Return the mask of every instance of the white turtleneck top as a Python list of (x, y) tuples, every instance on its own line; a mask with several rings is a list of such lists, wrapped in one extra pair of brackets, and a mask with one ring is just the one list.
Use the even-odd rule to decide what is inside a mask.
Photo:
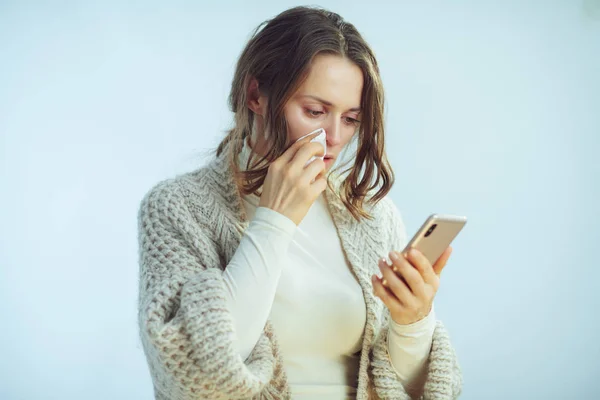
[[(243, 203), (250, 223), (224, 274), (229, 296), (229, 302), (236, 328), (236, 344), (243, 360), (249, 355), (269, 319), (275, 329), (292, 393), (294, 399), (355, 399), (358, 377), (360, 349), (366, 318), (366, 308), (361, 289), (346, 260), (332, 219), (329, 213), (325, 197), (321, 194), (298, 226), (284, 215), (265, 207), (258, 207), (260, 199), (254, 195), (244, 196)], [(435, 327), (434, 309), (427, 317), (411, 325), (400, 325), (391, 320), (388, 344), (392, 364), (409, 392), (416, 395), (422, 388), (427, 360)], [(238, 160), (240, 167), (245, 169), (251, 147), (246, 142)]]

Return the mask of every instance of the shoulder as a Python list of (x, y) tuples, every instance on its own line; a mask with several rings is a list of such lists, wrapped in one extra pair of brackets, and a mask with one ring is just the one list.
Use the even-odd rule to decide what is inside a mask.
[(152, 186), (145, 194), (140, 203), (138, 214), (138, 239), (142, 253), (154, 248), (173, 250), (166, 257), (176, 256), (178, 251), (181, 258), (190, 254), (194, 255), (208, 265), (219, 265), (221, 246), (218, 242), (219, 230), (215, 229), (215, 216), (222, 214), (225, 207), (222, 201), (215, 200), (218, 196), (211, 196), (213, 184), (207, 183), (205, 179), (206, 167), (160, 181)]
[[(372, 219), (362, 219), (361, 224), (367, 229), (380, 231), (384, 234), (397, 235), (399, 231), (404, 231), (404, 224), (402, 215), (395, 203), (387, 193), (382, 199), (375, 203), (365, 204), (365, 210), (371, 215)], [(344, 179), (339, 173), (333, 172), (330, 176), (332, 184), (333, 190), (339, 192)], [(336, 208), (340, 210), (350, 218), (349, 214), (338, 196), (331, 196)]]
[(383, 216), (389, 220), (393, 220), (394, 221), (403, 224), (403, 220), (402, 215), (399, 209), (396, 204), (389, 195), (387, 195), (378, 203), (380, 207), (380, 212)]
[(377, 223), (381, 228), (381, 232), (385, 234), (389, 243), (390, 247), (396, 250), (400, 250), (405, 246), (407, 239), (406, 230), (402, 214), (396, 204), (388, 194), (373, 207), (373, 214), (377, 221)]
[(206, 189), (206, 183), (207, 167), (203, 167), (197, 170), (177, 175), (177, 176), (162, 180), (153, 185), (143, 196), (140, 202), (138, 214), (138, 218), (147, 218), (169, 223), (174, 224), (178, 221), (189, 218), (190, 214), (190, 199), (196, 196), (204, 197), (209, 196), (210, 191)]

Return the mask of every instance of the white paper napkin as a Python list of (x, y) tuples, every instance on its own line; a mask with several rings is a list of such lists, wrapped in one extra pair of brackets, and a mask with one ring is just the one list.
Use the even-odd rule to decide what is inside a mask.
[[(296, 142), (306, 137), (319, 131), (321, 132), (317, 135), (317, 136), (312, 139), (311, 138), (311, 142), (318, 142), (322, 144), (324, 148), (324, 154), (328, 153), (327, 152), (326, 139), (326, 133), (324, 129), (320, 128), (314, 131), (313, 131), (308, 134), (303, 136), (296, 140)], [(315, 159), (319, 158), (319, 159), (323, 160), (324, 156), (314, 156), (310, 159), (309, 159), (305, 166), (309, 164)]]

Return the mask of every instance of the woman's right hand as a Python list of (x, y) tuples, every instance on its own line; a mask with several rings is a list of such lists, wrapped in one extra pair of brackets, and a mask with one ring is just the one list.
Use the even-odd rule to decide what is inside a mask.
[(304, 168), (311, 156), (324, 156), (325, 148), (319, 143), (309, 141), (319, 134), (319, 131), (293, 144), (278, 158), (270, 164), (263, 186), (259, 207), (267, 207), (287, 217), (299, 225), (316, 199), (327, 188), (327, 182), (323, 174), (325, 167), (324, 161), (317, 158)]

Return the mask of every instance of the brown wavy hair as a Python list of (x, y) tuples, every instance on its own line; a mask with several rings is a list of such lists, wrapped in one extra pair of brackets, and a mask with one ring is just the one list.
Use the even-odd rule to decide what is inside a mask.
[[(284, 114), (284, 106), (306, 78), (312, 61), (318, 54), (332, 54), (344, 57), (357, 65), (362, 71), (364, 80), (361, 101), (361, 122), (353, 139), (358, 141), (354, 164), (343, 171), (339, 191), (334, 191), (356, 220), (373, 217), (364, 209), (365, 204), (374, 205), (389, 192), (394, 182), (394, 175), (384, 150), (384, 94), (379, 69), (373, 52), (354, 26), (335, 13), (316, 7), (294, 7), (257, 26), (238, 61), (229, 97), (229, 106), (235, 117), (234, 127), (229, 131), (216, 150), (217, 157), (226, 149), (226, 145), (231, 142), (227, 156), (240, 192), (245, 195), (252, 193), (261, 196), (259, 190), (266, 178), (269, 164), (283, 154), (287, 147), (287, 126)], [(247, 91), (251, 78), (257, 79), (260, 92), (268, 98), (264, 129), (268, 132), (286, 132), (286, 134), (269, 134), (269, 149), (266, 155), (253, 162), (253, 156), (249, 161), (247, 170), (240, 170), (237, 159), (244, 142), (252, 133), (255, 115), (247, 106)], [(337, 173), (338, 168), (348, 167), (349, 161), (329, 173)], [(332, 188), (330, 179), (327, 175), (327, 185)], [(369, 193), (378, 188), (374, 194)]]

